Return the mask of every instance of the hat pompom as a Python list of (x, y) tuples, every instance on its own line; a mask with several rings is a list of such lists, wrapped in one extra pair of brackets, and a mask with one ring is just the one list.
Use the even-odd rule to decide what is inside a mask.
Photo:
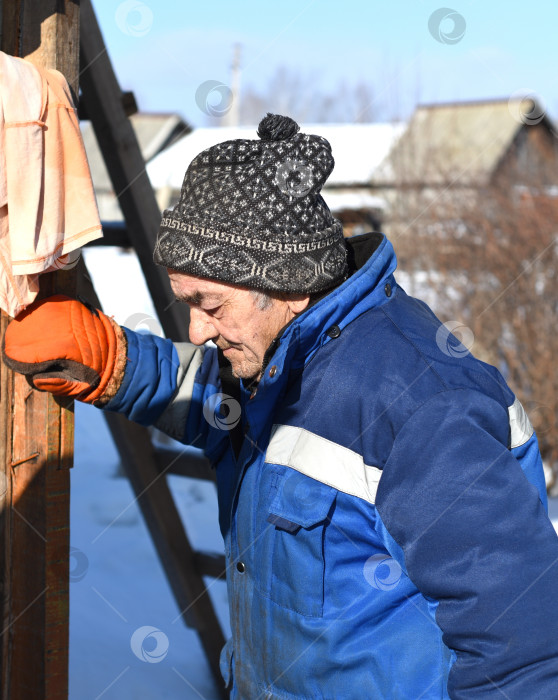
[(300, 129), (299, 125), (290, 117), (268, 113), (260, 122), (257, 131), (258, 136), (265, 141), (277, 141), (287, 139), (293, 137)]

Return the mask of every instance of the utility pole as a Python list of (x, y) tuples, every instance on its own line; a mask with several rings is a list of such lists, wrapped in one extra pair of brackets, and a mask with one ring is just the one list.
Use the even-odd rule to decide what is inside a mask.
[[(49, 394), (32, 390), (23, 377), (12, 373), (2, 364), (0, 370), (0, 561), (2, 604), (0, 674), (0, 696), (6, 700), (66, 700), (68, 695), (69, 588), (69, 470), (73, 461), (73, 403), (63, 407)], [(55, 68), (64, 74), (74, 93), (78, 95), (79, 49), (79, 0), (0, 0), (1, 48), (7, 54), (24, 58), (43, 68)], [(57, 293), (74, 294), (76, 273), (60, 271), (40, 277), (41, 297)], [(0, 326), (3, 335), (10, 318), (2, 311)]]
[(232, 100), (230, 109), (223, 119), (226, 126), (238, 126), (240, 122), (240, 100), (241, 78), (241, 59), (242, 45), (236, 42), (233, 49), (233, 55), (231, 65), (231, 84)]

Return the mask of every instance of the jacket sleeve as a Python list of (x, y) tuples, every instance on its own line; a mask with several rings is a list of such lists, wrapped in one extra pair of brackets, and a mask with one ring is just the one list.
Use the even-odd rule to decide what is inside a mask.
[(182, 442), (204, 448), (208, 434), (209, 425), (204, 415), (204, 405), (219, 389), (219, 380), (217, 354), (215, 348), (199, 347), (189, 343), (177, 343), (149, 334), (139, 334), (124, 327), (127, 341), (127, 365), (119, 391), (103, 409), (123, 413), (131, 420), (143, 425), (154, 425), (172, 437)]
[(438, 393), (419, 408), (400, 430), (380, 481), (376, 505), (386, 529), (402, 550), (406, 569), (415, 586), (436, 606), (436, 621), (442, 631), (444, 642), (455, 654), (447, 685), (450, 697), (458, 700), (546, 698), (555, 696), (558, 679), (558, 540), (535, 486), (530, 483), (509, 447), (509, 424), (505, 409), (497, 402), (474, 390), (455, 390)]

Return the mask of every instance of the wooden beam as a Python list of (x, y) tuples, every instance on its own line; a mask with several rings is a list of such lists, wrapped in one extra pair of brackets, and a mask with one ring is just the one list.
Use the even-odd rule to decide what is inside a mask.
[(87, 114), (91, 120), (102, 155), (126, 222), (129, 238), (137, 254), (161, 324), (167, 336), (175, 341), (187, 340), (187, 313), (185, 305), (178, 305), (171, 290), (166, 271), (153, 263), (153, 251), (161, 217), (160, 211), (149, 179), (133, 127), (126, 114), (122, 99), (122, 93), (108, 55), (90, 0), (82, 0), (81, 9), (82, 34), (80, 47), (82, 100)]
[(102, 222), (103, 228), (103, 237), (95, 239), (87, 243), (85, 247), (90, 247), (107, 246), (127, 248), (132, 247), (131, 241), (127, 231), (125, 222)]
[(153, 457), (158, 468), (161, 472), (209, 481), (215, 482), (215, 472), (207, 458), (203, 456), (198, 456), (191, 453), (181, 453), (171, 449), (163, 448), (154, 448)]
[[(130, 91), (122, 92), (122, 103), (124, 111), (127, 117), (132, 116), (138, 112), (138, 109), (134, 93)], [(86, 121), (91, 120), (89, 116), (82, 100), (80, 100), (78, 106), (78, 118), (82, 121)]]
[(224, 555), (197, 551), (194, 556), (194, 561), (197, 569), (202, 576), (208, 576), (214, 578), (225, 578), (226, 574), (226, 560)]
[[(122, 465), (136, 495), (140, 509), (149, 529), (181, 614), (187, 625), (196, 629), (213, 676), (222, 697), (226, 697), (219, 665), (220, 653), (225, 641), (208, 592), (198, 568), (197, 555), (191, 547), (165, 477), (167, 469), (161, 470), (153, 456), (153, 447), (148, 433), (142, 426), (132, 423), (120, 414), (106, 412), (106, 418), (122, 461)], [(208, 575), (212, 575), (217, 568), (219, 577), (224, 569), (224, 558), (220, 558), (210, 569), (207, 557), (202, 557)]]
[[(71, 405), (64, 409), (48, 394), (32, 391), (22, 375), (14, 375), (2, 365), (0, 372), (0, 420), (1, 468), (0, 489), (2, 547), (1, 562), (2, 574), (1, 697), (13, 700), (66, 700), (68, 693), (69, 547), (69, 470), (73, 457), (73, 414)], [(44, 68), (56, 68), (64, 74), (76, 94), (78, 85), (79, 4), (69, 0), (4, 0), (2, 4), (2, 50), (9, 54), (26, 58)], [(56, 292), (72, 292), (76, 277), (69, 271), (41, 277), (41, 295), (46, 296)], [(10, 319), (2, 312), (1, 326), (3, 331)]]

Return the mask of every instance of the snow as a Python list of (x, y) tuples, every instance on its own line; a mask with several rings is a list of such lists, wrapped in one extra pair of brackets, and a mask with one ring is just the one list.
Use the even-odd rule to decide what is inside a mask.
[[(117, 475), (119, 459), (101, 411), (90, 406), (76, 404), (76, 431), (75, 462), (71, 478), (71, 558), (70, 619), (70, 700), (135, 698), (134, 700), (159, 698), (210, 699), (218, 697), (196, 633), (184, 625), (127, 479)], [(194, 548), (222, 552), (222, 541), (217, 524), (217, 505), (214, 485), (181, 477), (170, 477), (169, 482), (182, 517), (188, 524), (188, 531)], [(206, 583), (228, 637), (226, 585), (208, 578)], [(145, 661), (133, 654), (131, 646), (132, 634), (147, 625), (159, 631), (161, 658), (151, 658), (158, 635), (145, 638), (146, 632), (140, 632), (136, 651), (141, 655), (142, 639)]]
[[(136, 700), (180, 699), (185, 700), (215, 700), (218, 695), (196, 633), (184, 625), (127, 479), (119, 475), (119, 459), (101, 411), (76, 402), (75, 463), (71, 477), (71, 546), (70, 623), (70, 700), (120, 700), (127, 697)], [(117, 250), (93, 248), (85, 251), (86, 261), (105, 310), (121, 323), (143, 316), (147, 327), (155, 315), (135, 255)], [(212, 483), (172, 476), (169, 483), (194, 548), (221, 553), (223, 545), (218, 529), (215, 487)], [(229, 637), (227, 593), (224, 582), (207, 579), (207, 584), (225, 635)], [(549, 510), (554, 526), (558, 531), (558, 497), (550, 499)], [(427, 280), (419, 279), (418, 285), (427, 287)]]
[(327, 181), (327, 186), (336, 186), (352, 184), (369, 184), (376, 170), (387, 156), (406, 128), (406, 124), (399, 122), (392, 123), (348, 124), (328, 124), (304, 125), (302, 131), (322, 136), (330, 142), (336, 166)]
[[(152, 325), (147, 319), (156, 320), (156, 312), (142, 274), (140, 264), (135, 254), (122, 249), (99, 246), (84, 249), (83, 253), (86, 264), (93, 281), (95, 289), (104, 311), (114, 317), (116, 322), (134, 330), (148, 330), (162, 335), (161, 327)], [(143, 323), (138, 320), (141, 315), (145, 317)]]
[(357, 190), (349, 191), (340, 191), (323, 188), (322, 193), (329, 208), (333, 213), (348, 210), (352, 210), (356, 211), (363, 210), (384, 210), (386, 207), (386, 201), (381, 197), (373, 195), (368, 191)]

